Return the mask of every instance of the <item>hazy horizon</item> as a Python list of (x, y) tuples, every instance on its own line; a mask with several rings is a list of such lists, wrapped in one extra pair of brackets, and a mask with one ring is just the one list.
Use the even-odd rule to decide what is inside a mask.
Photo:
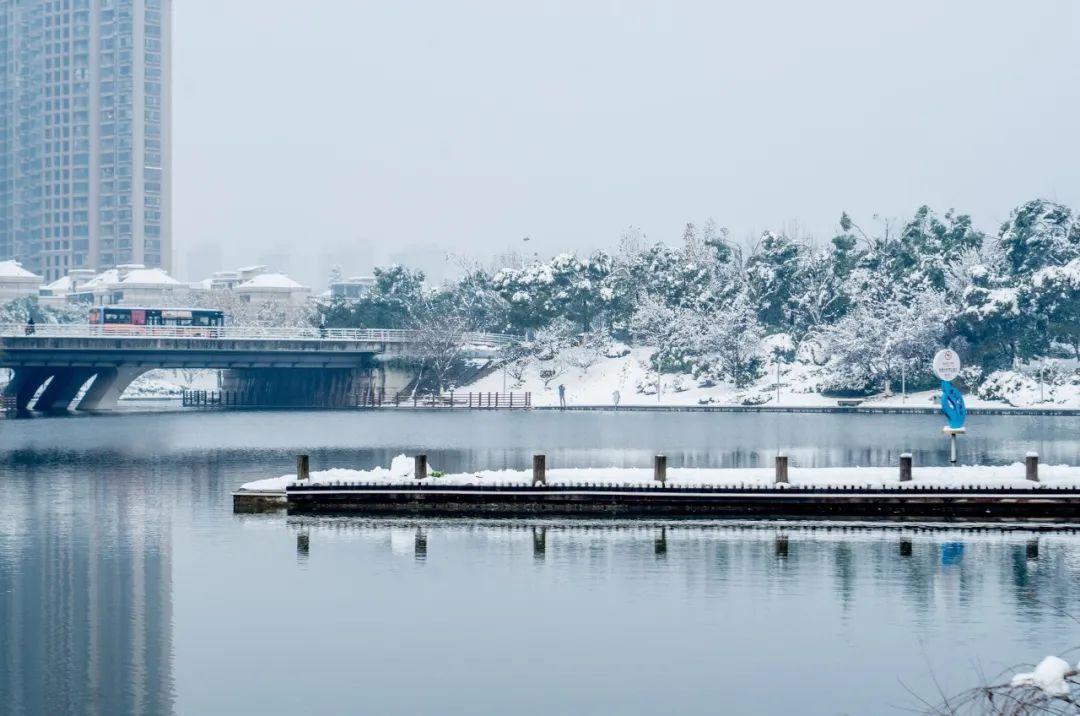
[(180, 0), (174, 4), (174, 265), (188, 279), (189, 256), (225, 267), (266, 261), (318, 286), (332, 262), (351, 275), (395, 259), (419, 264), (434, 275), (455, 268), (446, 253), (486, 259), (511, 249), (540, 253), (613, 247), (627, 226), (637, 226), (651, 240), (678, 241), (686, 222), (712, 218), (739, 239), (797, 223), (803, 233), (827, 240), (842, 210), (867, 223), (873, 214), (904, 219), (922, 204), (971, 214), (979, 227), (992, 231), (1018, 203), (1037, 196), (1080, 205), (1080, 182), (1072, 165), (1080, 146), (1073, 124), (1080, 67), (1072, 42), (1080, 25), (1080, 6), (1073, 0), (1020, 5), (1001, 1), (868, 5), (850, 0), (666, 5), (638, 2), (512, 4), (496, 3), (386, 3)]

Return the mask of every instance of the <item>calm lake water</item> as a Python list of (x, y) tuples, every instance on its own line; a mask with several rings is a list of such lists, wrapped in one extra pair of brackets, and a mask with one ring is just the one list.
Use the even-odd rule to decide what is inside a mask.
[[(0, 713), (523, 714), (575, 713), (900, 714), (935, 694), (934, 678), (952, 693), (1008, 667), (1080, 646), (1080, 571), (1080, 533), (825, 526), (781, 522), (449, 521), (232, 515), (230, 493), (244, 481), (290, 472), (297, 452), (311, 452), (313, 467), (368, 467), (423, 448), (439, 470), (528, 466), (532, 452), (547, 452), (550, 466), (648, 465), (652, 453), (665, 451), (672, 466), (766, 466), (779, 447), (804, 466), (895, 464), (902, 451), (914, 451), (916, 464), (945, 464), (948, 449), (935, 416), (600, 413), (159, 412), (0, 421)], [(1034, 448), (1046, 462), (1080, 464), (1080, 421), (1074, 418), (974, 417), (960, 447), (963, 461), (1012, 463)]]

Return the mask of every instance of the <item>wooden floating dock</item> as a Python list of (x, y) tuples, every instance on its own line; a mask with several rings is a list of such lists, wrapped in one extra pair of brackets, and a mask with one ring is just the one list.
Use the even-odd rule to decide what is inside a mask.
[[(234, 493), (234, 512), (287, 511), (291, 513), (357, 513), (373, 515), (516, 517), (553, 516), (609, 517), (748, 517), (918, 519), (951, 520), (1008, 520), (1080, 522), (1080, 485), (1075, 480), (1060, 484), (1041, 483), (1037, 453), (1025, 455), (1023, 485), (923, 483), (912, 481), (912, 455), (900, 455), (899, 480), (869, 484), (816, 483), (791, 484), (787, 455), (776, 455), (771, 482), (670, 483), (666, 455), (655, 455), (651, 482), (549, 482), (546, 455), (534, 454), (531, 481), (479, 483), (429, 482), (427, 455), (414, 455), (411, 480), (380, 482), (346, 481), (321, 482), (312, 480), (308, 455), (297, 455), (296, 480), (255, 483)], [(258, 489), (269, 484), (283, 485), (277, 490)]]
[(1034, 489), (906, 486), (893, 488), (768, 486), (738, 487), (715, 486), (509, 485), (473, 486), (467, 485), (289, 484), (284, 492), (234, 492), (234, 510), (240, 512), (287, 510), (290, 514), (317, 513), (352, 513), (372, 515), (522, 517), (540, 516), (683, 517), (762, 517), (980, 520), (1017, 519), (1044, 521), (1080, 521), (1080, 489), (1048, 486)]

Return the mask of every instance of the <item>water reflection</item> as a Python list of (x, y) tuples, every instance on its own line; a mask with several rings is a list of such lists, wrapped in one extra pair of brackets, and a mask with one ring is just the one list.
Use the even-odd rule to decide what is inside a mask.
[[(243, 482), (293, 470), (297, 451), (312, 454), (312, 468), (384, 465), (396, 454), (426, 451), (436, 469), (525, 468), (534, 452), (547, 452), (549, 466), (649, 466), (653, 452), (666, 451), (670, 467), (766, 465), (779, 445), (797, 465), (895, 464), (901, 450), (915, 451), (917, 465), (948, 461), (938, 419), (926, 416), (670, 415), (236, 413), (150, 415), (8, 421), (0, 434), (0, 709), (18, 713), (304, 713), (308, 712), (441, 713), (663, 712), (715, 713), (719, 703), (730, 713), (882, 713), (882, 704), (907, 703), (897, 677), (921, 693), (934, 693), (923, 663), (960, 688), (972, 684), (971, 659), (985, 659), (987, 671), (1077, 644), (1069, 617), (1080, 597), (1080, 537), (1067, 532), (928, 530), (908, 526), (812, 528), (802, 523), (379, 520), (232, 515), (229, 494)], [(1075, 420), (1042, 418), (980, 419), (964, 442), (971, 460), (1009, 463), (1034, 448), (1050, 463), (1080, 463)], [(787, 689), (776, 673), (797, 674), (800, 687)], [(852, 689), (845, 676), (857, 670), (868, 687)]]
[(762, 573), (783, 582), (811, 582), (828, 575), (827, 589), (845, 606), (854, 603), (861, 585), (887, 583), (898, 589), (907, 603), (931, 610), (944, 595), (961, 603), (975, 595), (1006, 595), (1027, 619), (1037, 613), (1023, 608), (1042, 604), (1064, 610), (1080, 596), (1080, 529), (1068, 528), (1033, 531), (1017, 527), (928, 525), (904, 526), (864, 524), (840, 526), (809, 522), (670, 521), (666, 522), (606, 521), (377, 519), (352, 517), (237, 515), (237, 521), (267, 522), (284, 519), (284, 528), (296, 533), (297, 553), (306, 560), (324, 538), (339, 544), (384, 545), (383, 557), (407, 555), (419, 563), (440, 564), (443, 543), (455, 545), (451, 563), (474, 554), (481, 563), (492, 554), (526, 557), (524, 544), (533, 560), (571, 571), (582, 566), (635, 571), (634, 561), (669, 561), (671, 569), (699, 577), (701, 590), (730, 589), (737, 576)]
[[(25, 505), (6, 503), (0, 533), (0, 710), (16, 714), (169, 714), (173, 701), (172, 658), (172, 562), (168, 517), (153, 505), (129, 495), (118, 501), (90, 489), (76, 495), (35, 496)], [(54, 501), (42, 506), (41, 499)]]

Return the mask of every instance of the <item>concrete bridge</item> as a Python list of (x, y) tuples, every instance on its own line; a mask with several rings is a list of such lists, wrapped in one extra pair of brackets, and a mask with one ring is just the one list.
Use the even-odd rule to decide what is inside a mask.
[[(66, 410), (81, 392), (77, 410), (99, 410), (113, 408), (122, 393), (140, 374), (153, 369), (225, 369), (225, 388), (254, 396), (276, 396), (285, 403), (312, 404), (313, 396), (328, 407), (345, 404), (368, 391), (387, 390), (387, 361), (415, 356), (423, 349), (423, 336), (414, 330), (394, 330), (293, 328), (147, 326), (66, 324), (44, 324), (27, 334), (25, 325), (0, 325), (0, 367), (13, 369), (13, 377), (2, 393), (15, 399), (18, 410)], [(491, 357), (514, 340), (509, 336), (468, 332), (461, 337), (466, 357)]]

